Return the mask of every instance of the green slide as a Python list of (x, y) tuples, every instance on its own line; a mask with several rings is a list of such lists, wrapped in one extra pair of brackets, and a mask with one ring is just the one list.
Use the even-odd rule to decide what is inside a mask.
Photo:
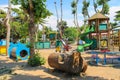
[(87, 35), (92, 32), (94, 31), (94, 26), (90, 26), (92, 27), (88, 27), (85, 31), (85, 32), (80, 35), (81, 40), (85, 41), (85, 44), (81, 45), (80, 44), (77, 48), (77, 51), (82, 52), (84, 51), (84, 48), (89, 46), (92, 45), (93, 41), (88, 38)]

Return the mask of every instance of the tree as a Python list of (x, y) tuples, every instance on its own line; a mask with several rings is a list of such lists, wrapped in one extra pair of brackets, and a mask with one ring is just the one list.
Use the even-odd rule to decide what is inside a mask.
[(3, 23), (4, 20), (6, 16), (6, 12), (0, 9), (0, 36), (6, 36), (5, 31), (6, 33), (6, 28), (4, 24)]
[(90, 2), (88, 2), (85, 0), (83, 0), (83, 2), (82, 13), (84, 17), (84, 21), (88, 18), (90, 17), (88, 11), (88, 9)]
[(6, 17), (4, 20), (4, 23), (7, 29), (7, 33), (6, 37), (7, 35), (6, 40), (6, 42), (7, 46), (6, 44), (7, 50), (6, 56), (7, 55), (8, 55), (9, 44), (10, 38), (10, 21), (11, 9), (11, 5), (10, 1), (12, 0), (9, 0), (8, 7), (8, 9)]
[(93, 0), (93, 4), (95, 12), (97, 13), (98, 9), (97, 11), (97, 4), (95, 0)]
[[(96, 13), (99, 12), (105, 15), (105, 14), (109, 14), (109, 7), (108, 2), (111, 0), (93, 0), (93, 4), (94, 10)], [(86, 0), (83, 0), (83, 2), (82, 13), (84, 17), (84, 21), (88, 18), (90, 17), (88, 11), (89, 13), (89, 8), (88, 10), (90, 3), (90, 2)], [(101, 8), (100, 9), (100, 7), (101, 7)]]
[(20, 39), (21, 40), (25, 40), (21, 42), (25, 42), (27, 35), (28, 37), (28, 31), (27, 33), (28, 27), (28, 19), (27, 21), (28, 17), (27, 14), (24, 13), (23, 10), (15, 8), (12, 8), (12, 13), (11, 18), (12, 16), (11, 30), (11, 37), (13, 42), (15, 42), (19, 40)]
[[(59, 20), (58, 12), (56, 4), (56, 2), (54, 2), (56, 11), (57, 19), (57, 24), (58, 24)], [(60, 30), (58, 26), (58, 25), (57, 26), (57, 28)]]
[(75, 27), (69, 27), (64, 30), (64, 34), (69, 40), (70, 41), (72, 42), (75, 41), (76, 36), (77, 38), (77, 32), (76, 34), (77, 30)]
[(73, 0), (73, 2), (71, 4), (72, 9), (72, 13), (74, 16), (74, 23), (77, 28), (77, 38), (76, 36), (77, 43), (78, 45), (79, 39), (78, 37), (80, 36), (78, 35), (80, 31), (81, 32), (79, 29), (78, 18), (78, 12), (77, 14), (78, 10), (78, 4), (79, 0)]
[(31, 53), (30, 57), (31, 59), (34, 53), (35, 53), (34, 50), (34, 45), (35, 41), (34, 37), (35, 37), (36, 28), (35, 23), (38, 23), (40, 19), (42, 19), (46, 18), (46, 17), (51, 15), (51, 13), (46, 9), (46, 5), (45, 4), (46, 0), (26, 0), (28, 1), (24, 0), (12, 0), (12, 3), (15, 5), (19, 5), (17, 4), (21, 5), (21, 7), (26, 14), (28, 14), (29, 18), (29, 29), (28, 27), (29, 32), (30, 44), (31, 48), (30, 46), (30, 55)]
[(84, 20), (84, 27), (82, 31), (83, 33), (86, 28), (86, 20), (90, 17), (88, 11), (88, 9), (90, 2), (88, 2), (85, 0), (83, 0), (83, 1), (82, 14), (83, 14)]
[[(109, 7), (108, 2), (111, 0), (93, 0), (94, 9), (96, 13), (99, 11), (100, 13), (105, 14), (109, 14)], [(98, 7), (99, 7), (102, 6), (101, 10), (98, 10)]]
[(62, 39), (63, 34), (62, 33), (62, 25), (63, 27), (62, 19), (63, 15), (62, 4), (62, 0), (60, 0), (60, 3), (61, 7), (60, 5), (61, 9), (61, 18), (60, 22), (61, 20), (61, 25), (59, 26), (60, 28), (59, 27), (60, 31), (60, 35)]
[(116, 12), (115, 19), (114, 20), (118, 23), (120, 23), (120, 10)]
[(62, 20), (62, 22), (59, 22), (57, 25), (61, 27), (61, 31), (63, 37), (64, 34), (64, 31), (67, 27), (68, 29), (67, 22)]

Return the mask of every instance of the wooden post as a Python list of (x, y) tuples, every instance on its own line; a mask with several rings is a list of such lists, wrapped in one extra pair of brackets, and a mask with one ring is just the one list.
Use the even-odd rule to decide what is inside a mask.
[(107, 18), (107, 23), (108, 35), (108, 49), (110, 49), (110, 28), (108, 19)]
[(119, 38), (118, 36), (119, 40), (119, 44), (118, 42), (119, 50), (120, 52), (120, 31), (119, 29), (118, 34)]
[(96, 28), (97, 40), (98, 44), (97, 42), (97, 49), (99, 49), (99, 22), (97, 18), (96, 21)]

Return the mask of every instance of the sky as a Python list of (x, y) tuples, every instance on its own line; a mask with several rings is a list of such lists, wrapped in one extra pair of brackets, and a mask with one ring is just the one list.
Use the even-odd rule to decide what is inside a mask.
[[(47, 0), (46, 5), (47, 9), (52, 13), (53, 13), (53, 15), (46, 19), (46, 25), (49, 27), (54, 28), (52, 29), (56, 30), (57, 20), (57, 18), (55, 8), (54, 2), (56, 2), (57, 6), (57, 8), (59, 15), (59, 19), (61, 15), (60, 12), (61, 14), (60, 9), (60, 0)], [(74, 27), (73, 21), (73, 17), (72, 13), (71, 2), (74, 0), (63, 0), (63, 21), (64, 19), (67, 23), (67, 25), (72, 27), (73, 25)], [(110, 0), (108, 4), (109, 4), (110, 8), (109, 15), (106, 16), (110, 17), (110, 22), (113, 22), (115, 14), (116, 14), (115, 12), (119, 10), (120, 10), (120, 2), (119, 2), (120, 0)], [(83, 19), (82, 10), (82, 1), (84, 0), (79, 0), (78, 7), (78, 13), (79, 25), (81, 26), (83, 24), (83, 20), (85, 19)], [(92, 1), (94, 0), (86, 0), (91, 2), (89, 3), (91, 4), (89, 8), (89, 12), (90, 16), (94, 15), (95, 11), (94, 13), (93, 5), (92, 7), (93, 2)], [(2, 8), (6, 6), (7, 6), (8, 2), (8, 0), (0, 0), (0, 8)]]

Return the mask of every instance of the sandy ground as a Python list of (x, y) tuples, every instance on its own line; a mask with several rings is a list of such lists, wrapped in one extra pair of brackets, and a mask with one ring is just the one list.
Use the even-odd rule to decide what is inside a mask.
[[(78, 75), (70, 75), (64, 72), (59, 71), (55, 71), (48, 65), (47, 61), (48, 57), (50, 54), (51, 53), (55, 52), (55, 49), (42, 49), (44, 50), (39, 50), (39, 52), (41, 55), (42, 56), (46, 59), (46, 64), (42, 66), (34, 67), (30, 67), (27, 65), (27, 61), (20, 61), (16, 62), (10, 59), (6, 56), (1, 56), (0, 54), (0, 70), (5, 67), (5, 68), (9, 70), (7, 71), (12, 70), (12, 72), (5, 72), (4, 70), (4, 73), (0, 73), (0, 80), (120, 80), (120, 62), (115, 61), (114, 63), (111, 63), (111, 61), (108, 61), (107, 65), (103, 65), (103, 61), (100, 61), (99, 65), (96, 65), (94, 62), (95, 61), (91, 61), (91, 54), (86, 53), (82, 53), (82, 55), (86, 60), (88, 63), (88, 68), (86, 72), (86, 76), (81, 77)], [(104, 55), (100, 55), (101, 58)], [(90, 64), (91, 62), (93, 63), (91, 64)]]

